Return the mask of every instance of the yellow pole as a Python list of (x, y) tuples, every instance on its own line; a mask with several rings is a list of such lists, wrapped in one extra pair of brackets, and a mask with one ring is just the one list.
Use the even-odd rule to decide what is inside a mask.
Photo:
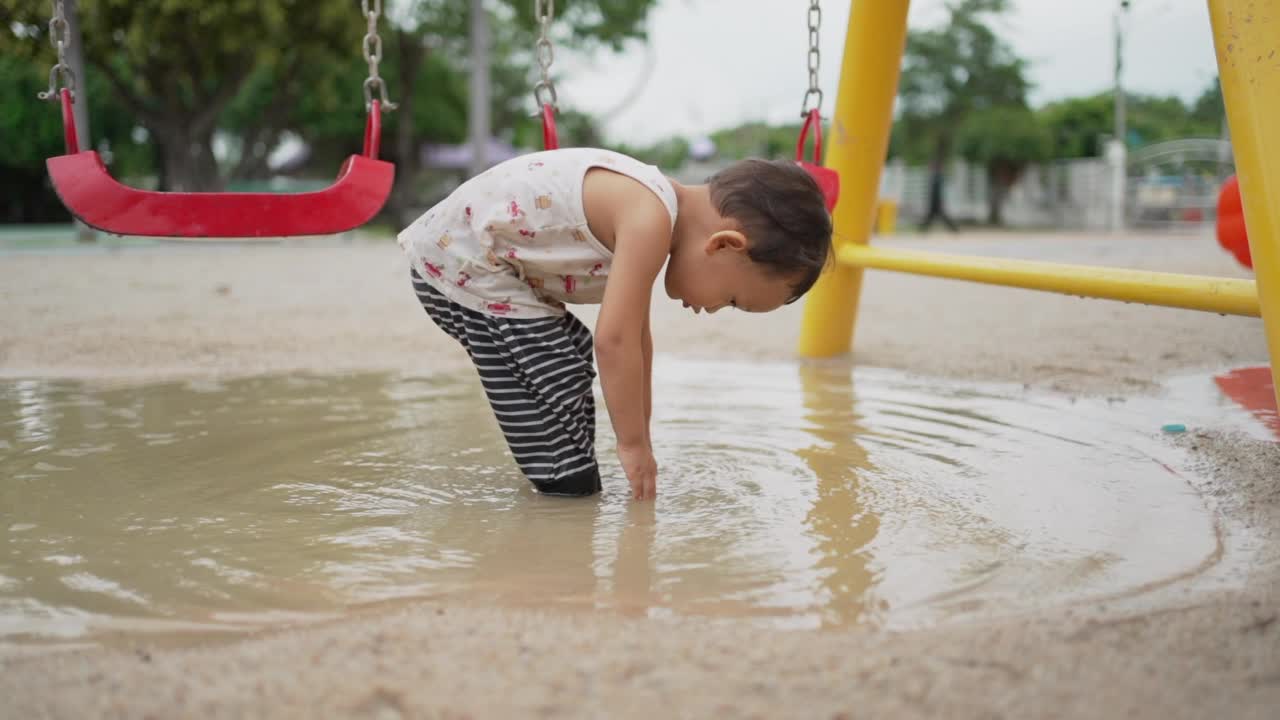
[(955, 255), (932, 252), (899, 250), (865, 246), (850, 246), (840, 249), (838, 259), (842, 264), (1075, 295), (1228, 314), (1258, 317), (1260, 313), (1257, 287), (1253, 281), (1248, 280), (999, 258)]
[(1209, 0), (1221, 85), (1226, 107), (1265, 330), (1267, 337), (1277, 402), (1280, 406), (1280, 0)]
[[(852, 244), (868, 243), (881, 170), (887, 153), (893, 105), (905, 43), (908, 0), (852, 0), (850, 11), (836, 105), (825, 164), (839, 173), (841, 181), (840, 199), (833, 216), (837, 249)], [(798, 353), (805, 358), (827, 357), (846, 353), (851, 349), (863, 270), (838, 264), (826, 271), (806, 298)]]

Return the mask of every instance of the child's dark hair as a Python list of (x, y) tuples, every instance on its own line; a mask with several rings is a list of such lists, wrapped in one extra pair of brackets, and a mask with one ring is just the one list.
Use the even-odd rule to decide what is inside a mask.
[(796, 277), (788, 304), (804, 295), (813, 285), (828, 262), (831, 254), (832, 224), (819, 186), (803, 168), (793, 162), (747, 159), (733, 164), (708, 179), (711, 201), (721, 216), (737, 220), (750, 243), (748, 254), (752, 261), (763, 265), (779, 275)]

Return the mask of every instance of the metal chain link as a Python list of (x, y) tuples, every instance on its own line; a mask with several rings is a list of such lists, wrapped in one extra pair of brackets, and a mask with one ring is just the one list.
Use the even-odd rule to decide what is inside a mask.
[(66, 19), (63, 0), (52, 0), (53, 14), (49, 24), (50, 41), (57, 52), (57, 63), (51, 67), (49, 78), (49, 87), (47, 91), (38, 93), (39, 99), (57, 102), (59, 98), (58, 80), (60, 75), (63, 87), (71, 91), (74, 100), (76, 77), (66, 58), (66, 50), (69, 40), (69, 25)]
[(369, 75), (364, 82), (363, 89), (367, 112), (371, 110), (374, 88), (378, 90), (382, 110), (391, 111), (396, 109), (397, 105), (389, 100), (386, 82), (380, 77), (378, 65), (382, 58), (382, 41), (377, 28), (379, 17), (382, 11), (382, 0), (372, 0), (372, 8), (369, 0), (361, 0), (362, 10), (367, 19), (367, 32), (363, 39), (362, 50), (364, 58), (368, 64)]
[[(823, 92), (819, 86), (819, 70), (821, 58), (819, 45), (822, 14), (820, 6), (820, 0), (811, 0), (807, 16), (809, 36), (809, 47), (807, 61), (809, 80), (809, 86), (803, 98), (801, 116), (806, 117), (811, 109), (821, 109), (823, 98)], [(816, 96), (816, 103), (810, 108), (810, 100)]]
[(539, 109), (546, 105), (550, 105), (557, 110), (558, 96), (550, 75), (550, 68), (554, 60), (554, 48), (549, 36), (550, 27), (554, 18), (555, 6), (554, 0), (534, 0), (535, 17), (540, 27), (539, 37), (535, 45), (535, 57), (540, 69), (540, 79), (534, 88), (535, 101)]

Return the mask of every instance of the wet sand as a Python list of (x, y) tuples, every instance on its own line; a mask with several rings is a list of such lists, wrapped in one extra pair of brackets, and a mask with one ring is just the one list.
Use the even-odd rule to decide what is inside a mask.
[[(566, 717), (877, 717), (919, 715), (966, 717), (1274, 717), (1280, 691), (1280, 445), (1210, 430), (1170, 439), (1192, 451), (1196, 489), (1229, 527), (1247, 528), (1259, 551), (1248, 578), (1230, 591), (1171, 587), (1141, 603), (1093, 602), (913, 631), (778, 631), (738, 624), (620, 618), (616, 615), (464, 607), (428, 602), (360, 613), (348, 619), (195, 647), (0, 653), (0, 717), (171, 716)], [(390, 243), (192, 247), (0, 257), (0, 376), (67, 377), (113, 382), (302, 371), (390, 370), (418, 375), (467, 367), (467, 358), (416, 308), (397, 249)], [(1152, 393), (1169, 374), (1266, 363), (1261, 322), (872, 272), (863, 296), (856, 362), (931, 376), (1018, 382), (1070, 396), (1111, 397)], [(1020, 243), (1013, 235), (970, 235), (896, 239), (894, 245), (1246, 277), (1207, 237), (1045, 235)], [(798, 305), (764, 317), (732, 312), (698, 318), (664, 299), (654, 299), (656, 351), (703, 358), (786, 359), (793, 357), (801, 311)]]

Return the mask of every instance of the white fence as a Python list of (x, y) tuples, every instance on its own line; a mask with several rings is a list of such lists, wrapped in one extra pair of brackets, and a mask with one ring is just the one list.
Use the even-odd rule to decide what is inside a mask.
[[(1215, 222), (1217, 194), (1223, 180), (1232, 173), (1230, 145), (1224, 141), (1195, 139), (1153, 145), (1133, 152), (1128, 156), (1124, 220), (1128, 226), (1197, 230)], [(1012, 227), (1096, 230), (1110, 228), (1112, 208), (1112, 168), (1104, 158), (1085, 158), (1053, 161), (1027, 168), (1006, 196), (1001, 212), (1005, 225)], [(962, 223), (985, 223), (987, 219), (989, 185), (984, 168), (956, 160), (945, 168), (944, 199), (948, 215)], [(880, 196), (898, 201), (898, 228), (913, 229), (927, 212), (930, 169), (891, 161), (882, 172)], [(673, 174), (680, 182), (699, 183), (730, 163), (724, 159), (699, 163), (691, 162)]]
[[(1014, 227), (1037, 227), (1103, 229), (1107, 228), (1110, 209), (1110, 170), (1105, 161), (1094, 159), (1060, 161), (1028, 168), (1009, 191), (1001, 208), (1005, 224)], [(945, 168), (944, 204), (948, 214), (958, 222), (986, 223), (988, 215), (989, 184), (984, 168), (957, 161)], [(882, 176), (881, 197), (896, 199), (899, 204), (899, 225), (910, 227), (927, 213), (930, 171), (925, 167), (908, 167), (898, 163), (890, 163)]]
[[(1223, 181), (1232, 173), (1230, 144), (1224, 141), (1192, 139), (1152, 145), (1129, 154), (1125, 195), (1125, 222), (1130, 226), (1196, 229), (1215, 222), (1217, 194)], [(1010, 190), (1001, 209), (1005, 224), (1010, 226), (1102, 230), (1109, 228), (1112, 207), (1111, 166), (1101, 157), (1055, 161), (1028, 168)], [(957, 221), (985, 222), (987, 218), (989, 185), (984, 168), (956, 160), (945, 169), (944, 198), (948, 214)], [(899, 201), (899, 225), (909, 228), (927, 213), (929, 168), (890, 163), (882, 175), (881, 196)]]

